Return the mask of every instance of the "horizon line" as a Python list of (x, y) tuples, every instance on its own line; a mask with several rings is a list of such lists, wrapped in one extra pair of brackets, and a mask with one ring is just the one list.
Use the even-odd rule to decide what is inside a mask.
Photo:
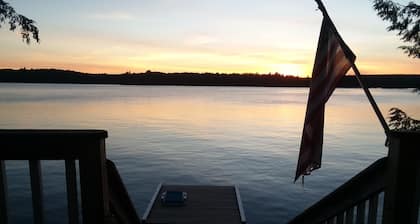
[[(70, 69), (60, 68), (52, 68), (54, 67), (46, 68), (30, 68), (25, 67), (21, 68), (0, 68), (0, 70), (12, 70), (16, 71), (25, 70), (53, 70), (70, 72), (79, 73), (90, 75), (122, 75), (133, 74), (131, 75), (140, 74), (154, 73), (171, 74), (212, 74), (241, 75), (277, 75), (287, 77), (293, 77), (305, 79), (306, 78), (311, 78), (311, 75), (304, 75), (306, 76), (285, 74), (277, 72), (270, 72), (266, 73), (254, 72), (193, 72), (185, 71), (167, 72), (147, 70), (142, 72), (136, 72), (128, 71), (120, 73), (112, 73), (104, 72), (96, 73), (80, 71)], [(405, 76), (420, 76), (420, 74), (410, 73), (373, 73), (367, 74), (365, 73), (361, 75), (372, 76), (385, 76), (389, 75), (400, 76), (398, 75)], [(346, 76), (355, 76), (351, 72), (350, 74), (346, 74)]]

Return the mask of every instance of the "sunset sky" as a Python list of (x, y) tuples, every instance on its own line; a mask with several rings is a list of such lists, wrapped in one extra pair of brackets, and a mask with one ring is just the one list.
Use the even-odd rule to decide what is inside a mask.
[[(313, 0), (288, 1), (284, 0), (265, 0), (261, 1), (239, 0), (126, 0), (119, 1), (103, 0), (82, 1), (54, 0), (31, 1), (23, 0), (8, 0), (16, 11), (36, 21), (40, 31), (41, 44), (25, 45), (16, 32), (10, 32), (6, 26), (0, 28), (0, 68), (54, 68), (75, 70), (84, 72), (103, 73), (143, 72), (147, 70), (167, 72), (224, 72), (279, 73), (291, 75), (309, 76), (311, 72), (322, 18), (322, 14)], [(333, 0), (323, 0), (341, 35), (357, 56), (356, 62), (363, 74), (397, 73), (402, 74), (420, 74), (420, 60), (409, 58), (397, 47), (403, 44), (394, 33), (385, 31), (388, 24), (378, 17), (373, 9), (371, 0), (355, 0), (351, 1)], [(402, 4), (409, 2), (400, 0)]]

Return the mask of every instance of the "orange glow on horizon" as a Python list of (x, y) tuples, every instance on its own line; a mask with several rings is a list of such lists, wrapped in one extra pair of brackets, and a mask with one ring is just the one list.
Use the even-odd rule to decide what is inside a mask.
[[(73, 37), (71, 45), (63, 45), (62, 41), (52, 40), (46, 40), (47, 44), (32, 45), (26, 46), (16, 41), (15, 37), (11, 37), (13, 33), (7, 33), (7, 41), (0, 44), (9, 53), (0, 58), (0, 68), (10, 68), (14, 69), (27, 68), (62, 69), (90, 73), (97, 73), (120, 74), (127, 72), (140, 73), (148, 70), (164, 72), (191, 72), (202, 73), (206, 72), (217, 73), (257, 73), (262, 74), (275, 73), (303, 77), (311, 77), (312, 70), (316, 47), (301, 49), (297, 45), (289, 48), (275, 47), (262, 48), (231, 46), (218, 46), (214, 49), (191, 46), (183, 46), (177, 43), (165, 45), (159, 45), (151, 43), (121, 42), (107, 39), (99, 40), (89, 37)], [(400, 52), (395, 55), (385, 54), (378, 56), (367, 53), (359, 54), (356, 63), (362, 74), (420, 74), (419, 60), (409, 58)], [(10, 46), (17, 47), (19, 51), (8, 50)]]
[[(99, 64), (67, 63), (54, 62), (46, 63), (40, 63), (32, 62), (24, 63), (0, 62), (0, 69), (19, 69), (23, 68), (30, 69), (56, 69), (69, 70), (87, 73), (100, 74), (120, 74), (128, 72), (137, 73), (141, 73), (147, 71), (147, 70), (170, 73), (175, 72), (185, 72), (204, 73), (208, 72), (213, 73), (244, 73), (273, 74), (278, 73), (278, 74), (294, 76), (305, 78), (312, 76), (312, 66), (297, 64), (279, 64), (269, 65), (265, 67), (257, 65), (253, 67), (250, 66), (245, 69), (241, 69), (212, 66), (201, 67), (175, 66), (151, 66), (137, 65)], [(411, 67), (396, 63), (390, 63), (385, 66), (380, 63), (360, 63), (358, 66), (362, 74), (419, 74), (415, 72), (417, 68), (415, 64)], [(352, 70), (349, 70), (348, 75), (354, 74)]]
[[(110, 60), (104, 60), (110, 62), (105, 64), (98, 61), (83, 62), (85, 63), (57, 61), (53, 58), (49, 59), (46, 58), (41, 61), (19, 60), (21, 61), (9, 60), (0, 61), (0, 69), (19, 69), (23, 68), (30, 69), (58, 69), (69, 70), (88, 73), (109, 74), (120, 74), (128, 72), (141, 73), (148, 70), (171, 73), (174, 72), (188, 72), (203, 73), (207, 72), (214, 73), (245, 73), (272, 74), (276, 73), (286, 75), (296, 76), (304, 78), (312, 76), (312, 64), (305, 64), (279, 63), (277, 64), (251, 63), (242, 66), (228, 65), (223, 66), (218, 63), (199, 66), (188, 66), (186, 61), (180, 61), (178, 65), (176, 62), (161, 62), (162, 64), (135, 63), (135, 60), (129, 64), (120, 59), (114, 61)], [(396, 61), (382, 62), (376, 61), (356, 63), (362, 74), (419, 74), (417, 64), (415, 63), (409, 65)], [(238, 57), (236, 63), (234, 62), (231, 64), (240, 64), (241, 57)], [(347, 74), (353, 74), (352, 69)]]

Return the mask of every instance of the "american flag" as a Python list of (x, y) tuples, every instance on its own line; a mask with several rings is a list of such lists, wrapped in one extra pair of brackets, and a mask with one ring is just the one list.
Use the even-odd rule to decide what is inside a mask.
[(315, 61), (312, 76), (312, 80), (308, 100), (304, 125), (301, 142), (298, 162), (296, 172), (295, 181), (302, 175), (309, 175), (312, 171), (321, 167), (324, 121), (324, 113), (325, 105), (340, 80), (353, 65), (356, 57), (347, 45), (343, 41), (329, 17), (324, 17), (322, 24)]

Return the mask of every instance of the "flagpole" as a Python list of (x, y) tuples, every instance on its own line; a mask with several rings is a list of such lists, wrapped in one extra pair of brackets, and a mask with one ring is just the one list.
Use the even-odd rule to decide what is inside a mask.
[[(363, 83), (361, 77), (361, 75), (357, 67), (353, 61), (352, 64), (352, 68), (355, 73), (355, 75), (359, 84), (364, 91), (370, 103), (384, 130), (387, 137), (390, 131), (390, 130), (381, 112), (374, 99), (369, 90)], [(332, 21), (329, 16), (326, 9), (321, 0), (315, 0), (315, 1), (318, 5), (318, 7), (326, 18), (332, 23)], [(341, 38), (337, 30), (334, 30), (339, 38)], [(332, 27), (335, 29), (335, 26)]]
[(324, 15), (326, 17), (329, 19), (330, 19), (330, 18), (324, 5), (321, 0), (315, 0), (315, 1), (318, 5), (318, 7)]
[(359, 84), (363, 89), (369, 101), (379, 120), (381, 124), (384, 129), (385, 133), (387, 136), (387, 138), (390, 131), (390, 130), (381, 112), (374, 99), (369, 90), (363, 83), (361, 77), (361, 75), (356, 65), (353, 62), (352, 67), (352, 68), (359, 83)]

